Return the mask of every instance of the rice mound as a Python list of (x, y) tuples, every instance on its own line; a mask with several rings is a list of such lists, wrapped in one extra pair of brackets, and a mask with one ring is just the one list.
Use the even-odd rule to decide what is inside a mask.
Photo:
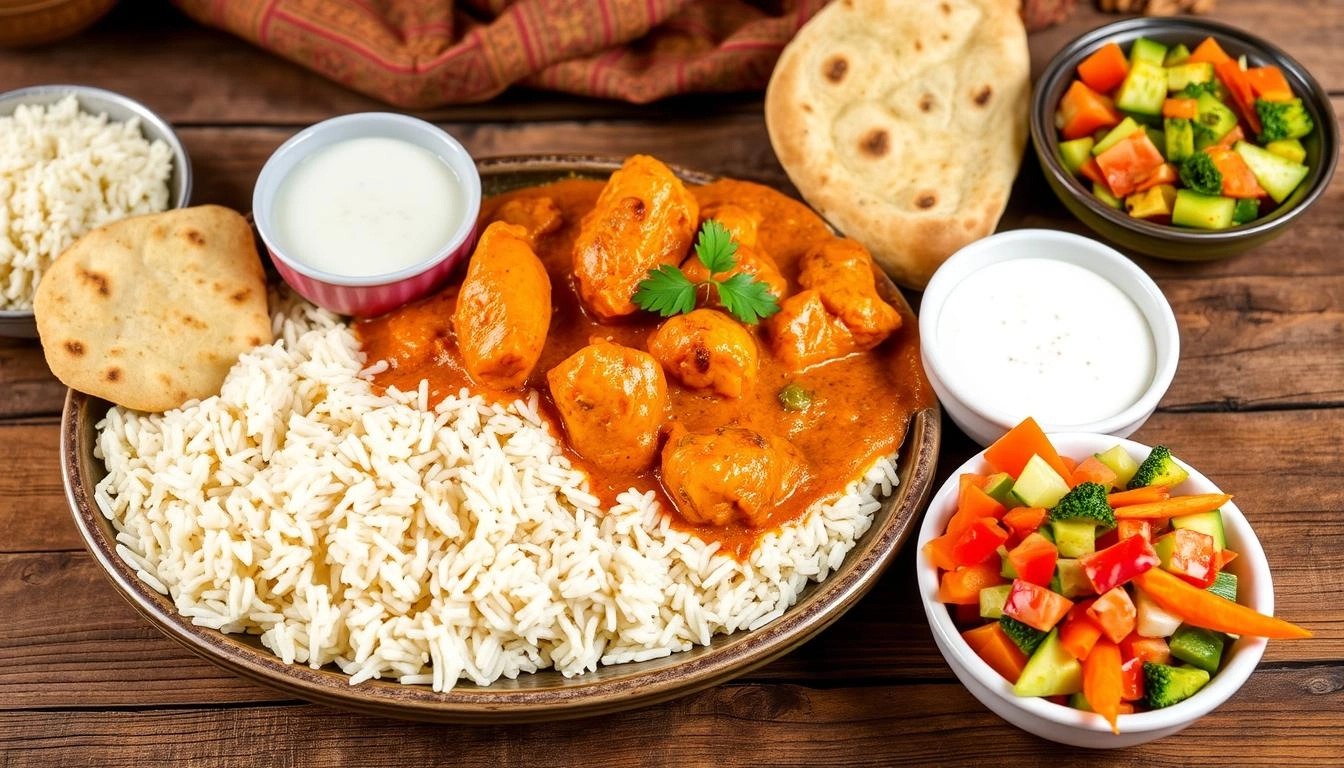
[(82, 112), (73, 94), (49, 106), (19, 105), (12, 116), (0, 117), (0, 310), (30, 310), (36, 286), (55, 258), (78, 238), (104, 224), (131, 216), (166, 210), (169, 199), (168, 181), (172, 167), (172, 152), (162, 140), (148, 141), (141, 135), (138, 119), (111, 123), (106, 114), (92, 115)]
[(355, 683), (384, 677), (445, 691), (464, 678), (481, 685), (551, 666), (569, 677), (609, 664), (656, 658), (709, 642), (715, 634), (759, 627), (781, 616), (807, 584), (837, 569), (897, 481), (894, 457), (883, 458), (839, 499), (816, 505), (803, 519), (763, 538), (745, 564), (717, 551), (717, 546), (671, 528), (652, 493), (625, 492), (612, 509), (603, 511), (539, 414), (537, 396), (502, 407), (463, 392), (431, 408), (427, 391), (375, 393), (355, 335), (337, 316), (288, 297), (273, 307), (276, 342), (243, 355), (217, 396), (159, 415), (112, 407), (100, 425), (96, 452), (109, 471), (95, 491), (96, 503), (117, 530), (117, 553), (195, 624), (232, 633), (253, 633), (286, 663), (335, 664)]

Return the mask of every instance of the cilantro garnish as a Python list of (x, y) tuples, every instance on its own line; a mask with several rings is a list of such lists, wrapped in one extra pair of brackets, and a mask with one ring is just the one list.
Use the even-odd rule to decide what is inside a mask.
[(761, 318), (770, 316), (779, 310), (778, 302), (765, 283), (748, 273), (738, 272), (721, 281), (713, 277), (735, 268), (737, 246), (726, 226), (711, 218), (702, 225), (695, 247), (697, 257), (710, 273), (709, 279), (694, 283), (676, 266), (661, 265), (639, 283), (632, 300), (637, 306), (665, 317), (691, 312), (695, 307), (697, 290), (704, 285), (713, 286), (723, 307), (736, 318), (747, 324), (755, 324)]

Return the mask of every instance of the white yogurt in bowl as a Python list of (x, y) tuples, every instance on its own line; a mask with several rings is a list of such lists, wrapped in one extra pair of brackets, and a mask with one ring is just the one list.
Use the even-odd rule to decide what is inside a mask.
[(1119, 252), (1093, 240), (1068, 233), (1043, 230), (1019, 230), (992, 236), (962, 249), (941, 266), (925, 291), (920, 312), (921, 345), (925, 368), (936, 391), (953, 421), (975, 440), (986, 446), (1028, 415), (1034, 417), (1048, 431), (1086, 431), (1128, 436), (1146, 420), (1171, 382), (1179, 355), (1178, 331), (1169, 305), (1150, 278)]

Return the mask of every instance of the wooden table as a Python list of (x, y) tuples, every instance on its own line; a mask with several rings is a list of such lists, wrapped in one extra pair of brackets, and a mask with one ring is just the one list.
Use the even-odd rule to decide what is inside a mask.
[[(904, 552), (869, 596), (819, 638), (754, 675), (671, 703), (601, 719), (528, 726), (466, 727), (427, 725), (359, 716), (287, 698), (218, 670), (162, 636), (115, 594), (76, 537), (57, 468), (57, 436), (64, 389), (47, 371), (37, 343), (0, 339), (0, 752), (0, 765), (317, 765), (406, 766), (451, 761), (467, 767), (522, 764), (649, 765), (1036, 765), (1047, 749), (1060, 765), (1344, 765), (1344, 280), (1344, 184), (1336, 183), (1320, 204), (1278, 241), (1236, 259), (1202, 265), (1136, 260), (1156, 278), (1175, 309), (1182, 335), (1182, 362), (1170, 392), (1135, 439), (1165, 442), (1236, 496), (1260, 535), (1274, 572), (1278, 611), (1316, 631), (1313, 640), (1271, 643), (1258, 672), (1225, 706), (1177, 736), (1131, 750), (1094, 754), (1050, 745), (1003, 723), (962, 689), (936, 650), (914, 594), (912, 547)], [(77, 39), (39, 50), (0, 53), (0, 90), (41, 83), (80, 82), (103, 86), (142, 100), (177, 126), (196, 169), (195, 200), (248, 209), (254, 179), (265, 158), (286, 138), (317, 119), (383, 107), (221, 33), (196, 27), (160, 0), (122, 4), (111, 16)], [(429, 112), (478, 156), (527, 152), (646, 152), (693, 167), (790, 188), (767, 142), (759, 96), (679, 99), (645, 108), (533, 93), (512, 93), (489, 104)], [(1257, 32), (1298, 56), (1344, 108), (1344, 6), (1337, 1), (1220, 0), (1216, 18)], [(1084, 232), (1051, 195), (1032, 159), (1025, 163), (1003, 228), (1037, 226)], [(1066, 40), (1111, 18), (1084, 4), (1068, 24), (1030, 39), (1036, 72)], [(948, 423), (941, 464), (944, 475), (974, 452), (972, 444)]]

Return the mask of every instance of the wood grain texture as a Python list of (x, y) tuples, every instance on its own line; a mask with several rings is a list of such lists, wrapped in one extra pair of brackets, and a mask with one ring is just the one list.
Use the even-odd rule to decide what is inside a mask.
[[(199, 765), (216, 767), (270, 765), (394, 767), (450, 762), (462, 768), (537, 765), (583, 765), (589, 768), (660, 766), (727, 768), (731, 766), (982, 766), (991, 753), (996, 766), (1040, 766), (1045, 753), (1052, 765), (1179, 767), (1206, 763), (1211, 744), (1238, 745), (1237, 765), (1316, 766), (1335, 764), (1344, 741), (1338, 725), (1344, 713), (1344, 676), (1337, 667), (1258, 671), (1256, 682), (1180, 736), (1125, 750), (1098, 752), (1052, 745), (1007, 726), (956, 684), (917, 684), (905, 686), (816, 688), (794, 685), (725, 685), (664, 705), (597, 719), (526, 726), (464, 727), (412, 724), (334, 712), (313, 705), (125, 711), (0, 712), (0, 751), (10, 766), (50, 765), (72, 754), (104, 768)], [(1249, 721), (1256, 722), (1254, 761), (1241, 759)]]

